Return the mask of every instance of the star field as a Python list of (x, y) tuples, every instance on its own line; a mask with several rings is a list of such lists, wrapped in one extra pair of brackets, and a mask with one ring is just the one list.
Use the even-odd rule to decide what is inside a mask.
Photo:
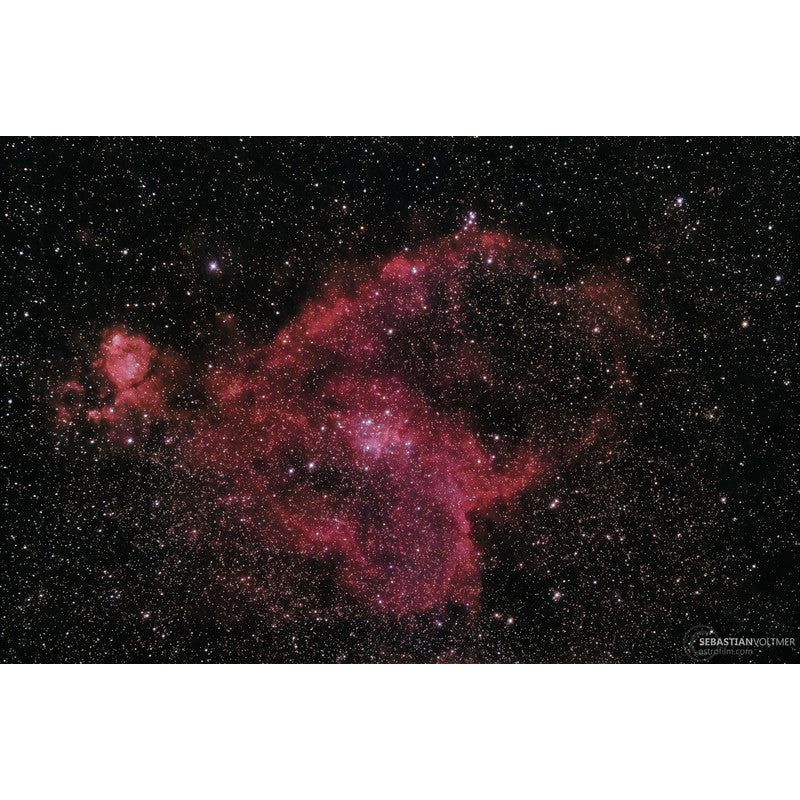
[[(688, 660), (683, 637), (698, 625), (732, 636), (798, 636), (797, 292), (798, 149), (792, 139), (33, 139), (1, 142), (0, 253), (7, 284), (3, 318), (4, 488), (5, 518), (0, 645), (3, 661), (640, 662)], [(782, 647), (714, 657), (719, 661), (794, 661), (794, 649)]]

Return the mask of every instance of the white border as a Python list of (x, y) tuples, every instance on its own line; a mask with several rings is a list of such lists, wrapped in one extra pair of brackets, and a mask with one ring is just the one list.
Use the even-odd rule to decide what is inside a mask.
[(320, 797), (375, 798), (600, 797), (631, 798), (788, 797), (796, 784), (796, 724), (800, 710), (796, 668), (760, 666), (741, 667), (699, 666), (410, 666), (122, 666), (0, 667), (1, 741), (0, 795), (9, 798), (121, 798)]
[(1, 133), (8, 135), (45, 134), (205, 135), (412, 134), (556, 135), (560, 134), (797, 134), (798, 12), (794, 4), (769, 0), (757, 3), (684, 0), (650, 4), (636, 0), (525, 2), (518, 0), (408, 0), (401, 4), (349, 0), (279, 3), (142, 0), (135, 2), (29, 0), (4, 6), (0, 68), (3, 80)]
[[(4, 7), (0, 66), (3, 82), (1, 134), (233, 135), (322, 134), (797, 134), (797, 9), (790, 3), (634, 2), (404, 2), (187, 3), (169, 2), (27, 2)], [(10, 798), (247, 797), (453, 797), (785, 797), (793, 787), (798, 703), (796, 667), (700, 667), (1, 667), (0, 675), (0, 795)]]

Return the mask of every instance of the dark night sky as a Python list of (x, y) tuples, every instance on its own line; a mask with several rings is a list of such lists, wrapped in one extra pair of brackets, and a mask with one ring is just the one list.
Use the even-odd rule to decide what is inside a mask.
[[(798, 144), (790, 139), (36, 139), (0, 141), (0, 254), (5, 286), (2, 364), (5, 522), (1, 580), (0, 659), (13, 662), (284, 661), (670, 662), (687, 660), (683, 636), (696, 625), (728, 636), (798, 636), (797, 308)], [(381, 376), (426, 381), (425, 407), (415, 417), (423, 441), (437, 449), (432, 418), (493, 447), (540, 447), (551, 456), (570, 435), (589, 437), (589, 419), (599, 407), (609, 420), (596, 442), (551, 466), (499, 507), (468, 514), (480, 572), (472, 602), (446, 591), (440, 604), (406, 613), (381, 613), (341, 576), (350, 563), (340, 551), (324, 557), (274, 545), (224, 507), (223, 493), (240, 493), (238, 463), (224, 457), (200, 470), (163, 443), (194, 437), (215, 444), (216, 418), (200, 376), (207, 364), (235, 364), (244, 380), (270, 382), (240, 354), (270, 345), (300, 313), (319, 314), (321, 298), (350, 298), (396, 254), (425, 252), (433, 271), (443, 240), (465, 229), (501, 233), (524, 247), (551, 248), (558, 258), (541, 257), (542, 295), (571, 310), (582, 287), (596, 287), (586, 296), (629, 309), (608, 322), (608, 345), (592, 350), (592, 308), (552, 314), (545, 303), (517, 306), (509, 286), (465, 292), (465, 327), (482, 335), (496, 393), (446, 391), (432, 356), (460, 336), (445, 316), (400, 338), (393, 370), (381, 361)], [(89, 423), (82, 407), (64, 423), (56, 413), (65, 381), (87, 386), (86, 407), (104, 402), (92, 365), (107, 330), (120, 326), (177, 357), (188, 374), (165, 416), (127, 446), (114, 439), (113, 425)], [(383, 515), (389, 490), (379, 480), (350, 486), (364, 515)], [(795, 650), (772, 648), (716, 660), (795, 661)], [(239, 449), (249, 448), (258, 426), (235, 418)], [(345, 496), (341, 487), (306, 474), (308, 491)], [(606, 376), (623, 362), (627, 382), (609, 388)], [(448, 550), (448, 521), (432, 523)], [(527, 286), (515, 271), (510, 287)], [(361, 322), (345, 330), (355, 341)]]

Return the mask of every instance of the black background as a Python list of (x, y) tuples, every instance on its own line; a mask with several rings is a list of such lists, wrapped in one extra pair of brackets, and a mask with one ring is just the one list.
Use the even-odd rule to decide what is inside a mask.
[[(695, 625), (711, 625), (723, 635), (797, 636), (798, 580), (796, 415), (798, 162), (796, 141), (776, 139), (229, 139), (32, 139), (1, 142), (0, 259), (3, 271), (4, 539), (0, 656), (7, 661), (686, 661), (683, 637)], [(282, 569), (289, 599), (278, 615), (239, 588), (239, 575), (259, 573), (262, 555), (217, 538), (189, 541), (176, 519), (210, 512), (176, 478), (167, 460), (111, 452), (85, 432), (58, 431), (52, 401), (57, 384), (94, 350), (104, 328), (121, 322), (197, 361), (207, 352), (218, 313), (235, 312), (243, 337), (267, 341), (339, 264), (371, 263), (420, 241), (457, 230), (471, 211), (482, 229), (504, 229), (522, 238), (554, 242), (566, 252), (565, 272), (593, 263), (629, 280), (658, 343), (634, 365), (621, 447), (602, 468), (575, 465), (546, 496), (532, 496), (478, 539), (484, 552), (483, 596), (477, 613), (454, 608), (401, 622), (378, 619), (337, 596), (328, 567), (287, 559)], [(720, 660), (796, 660), (792, 649), (771, 649)], [(546, 504), (554, 492), (567, 499), (554, 514)]]

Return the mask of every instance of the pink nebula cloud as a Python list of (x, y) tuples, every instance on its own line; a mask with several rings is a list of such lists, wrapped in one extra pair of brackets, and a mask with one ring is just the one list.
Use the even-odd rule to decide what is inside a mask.
[[(206, 379), (207, 407), (191, 418), (182, 435), (179, 453), (185, 469), (214, 476), (222, 488), (218, 501), (240, 529), (266, 549), (334, 561), (341, 586), (373, 611), (400, 616), (441, 609), (448, 603), (475, 606), (481, 589), (481, 557), (473, 532), (475, 516), (513, 501), (548, 476), (553, 460), (546, 444), (526, 429), (507, 443), (486, 439), (472, 401), (486, 392), (517, 392), (527, 402), (554, 379), (549, 368), (533, 363), (514, 378), (508, 375), (491, 333), (482, 333), (481, 324), (501, 324), (503, 308), (529, 301), (532, 315), (564, 307), (563, 336), (595, 349), (591, 328), (601, 316), (629, 327), (639, 325), (636, 308), (622, 285), (612, 279), (587, 285), (578, 293), (539, 284), (537, 271), (558, 268), (562, 255), (557, 249), (524, 244), (504, 234), (470, 231), (393, 258), (351, 293), (331, 287), (310, 302), (265, 345), (246, 347), (212, 368)], [(143, 336), (114, 328), (104, 336), (94, 368), (105, 384), (108, 403), (87, 413), (113, 430), (123, 420), (170, 417), (168, 398), (179, 361), (158, 349)], [(590, 423), (570, 422), (575, 442), (593, 443), (600, 429)]]

